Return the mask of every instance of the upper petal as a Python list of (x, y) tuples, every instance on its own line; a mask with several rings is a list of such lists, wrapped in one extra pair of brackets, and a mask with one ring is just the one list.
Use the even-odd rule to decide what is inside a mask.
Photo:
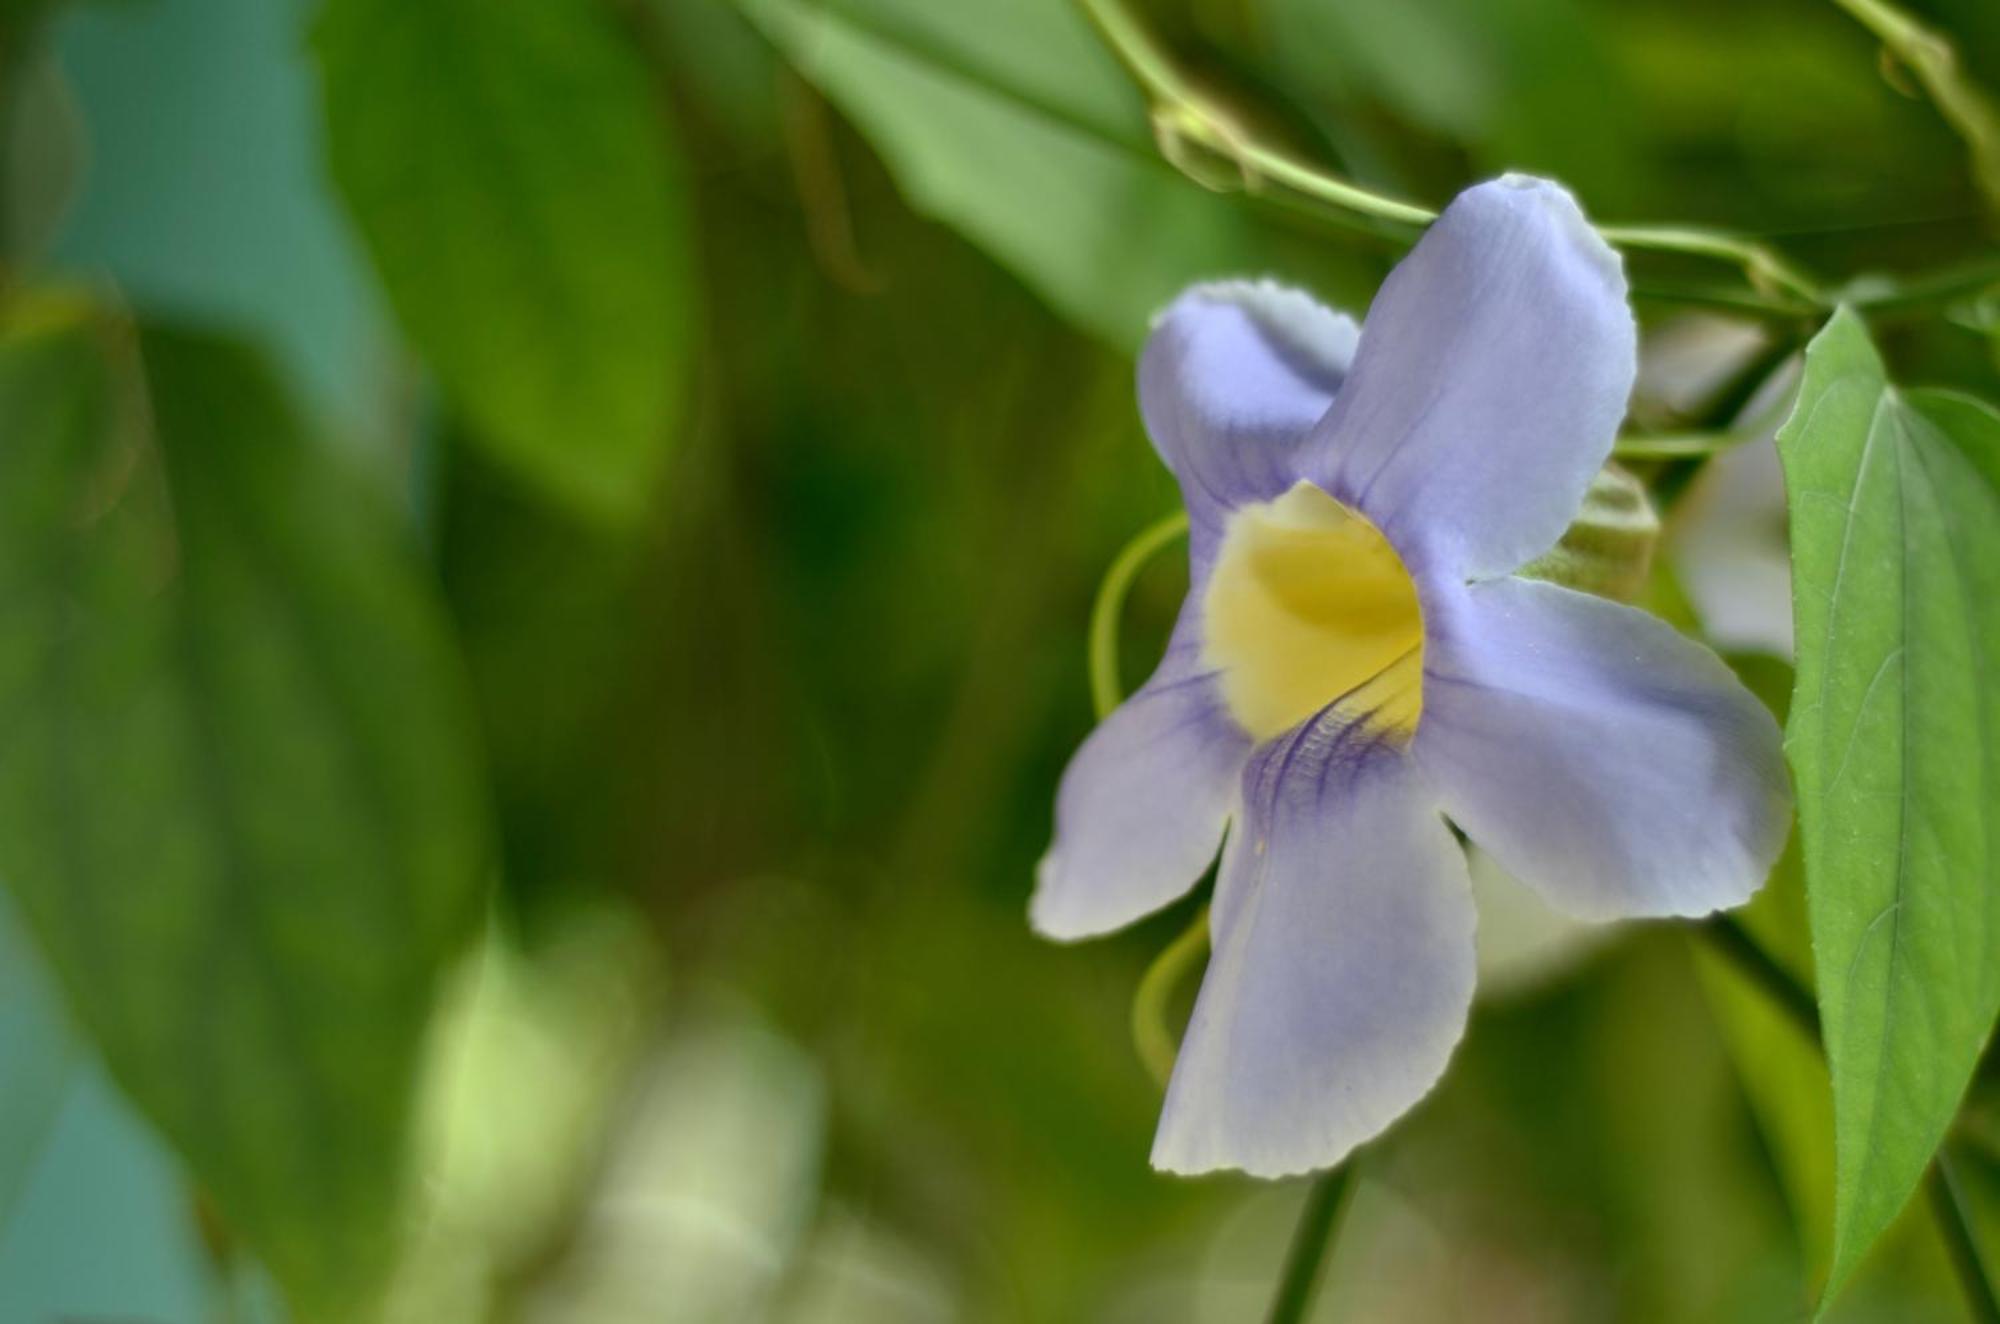
[(1620, 259), (1591, 229), (1566, 191), (1545, 181), (1509, 175), (1461, 193), (1386, 280), (1372, 305), (1347, 384), (1309, 444), (1315, 481), (1369, 516), (1411, 560), (1441, 575), (1479, 579), (1515, 569), (1555, 545), (1609, 453), (1636, 373), (1636, 334)]
[(1789, 832), (1791, 800), (1776, 721), (1713, 652), (1642, 611), (1544, 583), (1504, 578), (1431, 595), (1424, 714), (1412, 748), (1418, 764), (1441, 796), (1446, 813), (1511, 873), (1540, 891), (1556, 908), (1584, 919), (1701, 914), (1742, 903), (1763, 883)]
[(1232, 1167), (1271, 1177), (1334, 1165), (1416, 1103), (1439, 1079), (1466, 1022), (1474, 981), (1473, 911), (1464, 856), (1401, 749), (1322, 719), (1258, 750), (1244, 773), (1245, 806), (1225, 850), (1211, 922), (1215, 949), (1176, 1063), (1153, 1152), (1154, 1166), (1185, 1174)]
[(1227, 282), (1194, 287), (1178, 298), (1157, 321), (1139, 364), (1139, 396), (1147, 431), (1161, 457), (1180, 482), (1199, 543), (1235, 505), (1277, 496), (1297, 481), (1299, 444), (1330, 406), (1350, 364), (1359, 333), (1354, 322), (1297, 291), (1266, 282)]
[(1058, 788), (1055, 838), (1039, 865), (1029, 919), (1039, 933), (1062, 941), (1114, 931), (1175, 900), (1196, 883), (1212, 861), (1235, 800), (1238, 778), (1251, 744), (1225, 711), (1213, 674), (1200, 669), (1192, 604), (1155, 675), (1091, 732), (1066, 769)]

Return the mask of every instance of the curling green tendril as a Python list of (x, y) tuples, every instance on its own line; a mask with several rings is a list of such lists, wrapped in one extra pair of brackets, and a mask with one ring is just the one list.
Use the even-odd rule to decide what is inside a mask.
[[(1136, 576), (1155, 555), (1187, 532), (1190, 523), (1184, 509), (1159, 519), (1130, 540), (1113, 561), (1099, 587), (1093, 607), (1089, 633), (1088, 664), (1093, 701), (1098, 720), (1104, 720), (1123, 698), (1119, 674), (1119, 633), (1124, 604)], [(1177, 1038), (1168, 1025), (1167, 1005), (1173, 993), (1185, 976), (1199, 964), (1208, 949), (1208, 911), (1205, 906), (1189, 928), (1159, 954), (1143, 975), (1135, 995), (1132, 1012), (1132, 1033), (1138, 1057), (1159, 1085), (1165, 1088), (1177, 1054)]]
[(1088, 666), (1093, 703), (1097, 719), (1103, 721), (1124, 698), (1119, 675), (1118, 637), (1123, 604), (1134, 579), (1151, 557), (1188, 530), (1188, 517), (1184, 509), (1162, 518), (1133, 538), (1114, 560), (1101, 583), (1093, 607), (1089, 629)]
[(1209, 948), (1209, 908), (1204, 905), (1188, 928), (1157, 955), (1142, 977), (1135, 994), (1132, 1011), (1132, 1035), (1139, 1058), (1161, 1088), (1166, 1088), (1178, 1053), (1178, 1039), (1169, 1026), (1168, 1004), (1176, 987), (1201, 963)]

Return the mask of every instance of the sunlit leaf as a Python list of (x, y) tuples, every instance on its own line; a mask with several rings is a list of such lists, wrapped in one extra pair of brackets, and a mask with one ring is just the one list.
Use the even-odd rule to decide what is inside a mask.
[(923, 0), (736, 0), (791, 60), (870, 137), (915, 207), (948, 222), (1009, 267), (1061, 314), (1117, 346), (1136, 347), (1157, 311), (1190, 281), (1221, 276), (1280, 274), (1298, 283), (1315, 277), (1322, 296), (1356, 303), (1368, 283), (1355, 280), (1360, 268), (1331, 264), (1329, 246), (1291, 242), (1241, 198), (1206, 191), (1161, 159), (1143, 99), (1071, 0), (997, 0), (993, 3), (940, 5)]
[(410, 337), (497, 457), (579, 508), (625, 518), (643, 509), (658, 473), (687, 378), (692, 287), (683, 178), (662, 111), (633, 45), (610, 26), (609, 7), (590, 0), (335, 0), (324, 9), (318, 30), (332, 168)]
[(1804, 864), (1824, 1032), (1834, 1085), (1837, 1183), (1831, 1290), (1838, 1287), (1908, 1199), (1948, 1126), (2000, 1006), (2000, 883), (1993, 834), (2000, 817), (2000, 540), (2000, 415), (1965, 396), (1894, 388), (1859, 319), (1843, 311), (1813, 342), (1796, 411), (1780, 433), (1791, 517), (1798, 673), (1786, 744), (1798, 784)]
[(438, 970), (464, 931), (487, 850), (484, 813), (458, 662), (434, 598), (385, 496), (306, 440), (257, 360), (224, 342), (188, 333), (131, 329), (78, 303), (41, 303), (14, 314), (0, 342), (0, 874), (113, 1074), (188, 1161), (196, 1179), (283, 1281), (305, 1320), (333, 1316), (370, 1291), (397, 1228), (411, 1084)]

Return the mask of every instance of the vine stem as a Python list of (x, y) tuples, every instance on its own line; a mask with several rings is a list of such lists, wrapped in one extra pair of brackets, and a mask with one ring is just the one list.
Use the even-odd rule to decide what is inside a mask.
[[(1244, 187), (1252, 192), (1273, 184), (1298, 196), (1414, 235), (1437, 217), (1434, 210), (1367, 189), (1260, 141), (1231, 112), (1208, 97), (1185, 76), (1152, 33), (1117, 0), (1078, 0), (1088, 17), (1155, 105), (1155, 125), (1168, 158), (1178, 163), (1177, 143), (1192, 143), (1223, 156), (1239, 169)], [(1598, 228), (1607, 241), (1629, 249), (1673, 253), (1728, 262), (1739, 267), (1751, 289), (1741, 293), (1701, 293), (1699, 302), (1723, 301), (1744, 311), (1788, 319), (1831, 310), (1835, 302), (1819, 284), (1768, 246), (1738, 235), (1683, 226), (1619, 226)], [(1672, 297), (1671, 290), (1651, 289), (1654, 297)]]
[(1613, 450), (1613, 458), (1619, 460), (1656, 460), (1701, 458), (1714, 455), (1743, 443), (1749, 436), (1744, 433), (1719, 431), (1642, 435), (1618, 438)]
[(1177, 1056), (1177, 1039), (1168, 1025), (1167, 1004), (1174, 990), (1209, 950), (1209, 908), (1204, 906), (1189, 927), (1157, 956), (1142, 977), (1133, 1000), (1132, 1028), (1135, 1050), (1158, 1086), (1166, 1088)]
[(1822, 1029), (1816, 1001), (1812, 992), (1788, 970), (1776, 962), (1735, 918), (1726, 914), (1717, 914), (1695, 926), (1694, 932), (1718, 955), (1728, 962), (1792, 1020), (1796, 1027), (1817, 1045), (1822, 1042)]
[(1137, 574), (1151, 557), (1189, 529), (1189, 520), (1185, 509), (1159, 519), (1130, 541), (1119, 553), (1100, 584), (1092, 609), (1088, 639), (1088, 671), (1095, 715), (1101, 722), (1122, 702), (1123, 694), (1120, 678), (1118, 640), (1120, 617), (1125, 599)]
[(1966, 77), (1952, 42), (1886, 0), (1832, 0), (1879, 39), (1886, 51), (1913, 73), (1940, 114), (1967, 144), (1973, 175), (1991, 210), (2000, 211), (2000, 108)]
[(1926, 1191), (1949, 1258), (1962, 1290), (1971, 1316), (1979, 1324), (2000, 1324), (2000, 1303), (1987, 1272), (1973, 1231), (1970, 1211), (1963, 1196), (1954, 1164), (1941, 1146), (1925, 1178)]
[(1317, 1291), (1325, 1259), (1333, 1241), (1346, 1201), (1350, 1181), (1351, 1163), (1330, 1169), (1317, 1177), (1308, 1191), (1295, 1228), (1280, 1281), (1267, 1318), (1267, 1324), (1295, 1324), (1304, 1319)]

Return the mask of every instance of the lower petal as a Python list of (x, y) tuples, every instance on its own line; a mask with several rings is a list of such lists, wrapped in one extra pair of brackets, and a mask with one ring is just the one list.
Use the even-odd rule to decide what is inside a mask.
[(1154, 1166), (1183, 1174), (1235, 1167), (1265, 1177), (1333, 1166), (1412, 1107), (1438, 1081), (1464, 1028), (1474, 983), (1474, 920), (1464, 857), (1401, 749), (1322, 719), (1260, 749), (1244, 773), (1244, 807), (1225, 851), (1212, 918), (1215, 950), (1175, 1067), (1153, 1153)]
[(1505, 579), (1436, 593), (1427, 602), (1429, 632), (1423, 718), (1413, 745), (1417, 762), (1442, 799), (1446, 813), (1508, 870), (1565, 912), (1584, 919), (1703, 914), (1747, 901), (1767, 876), (1789, 833), (1791, 800), (1776, 721), (1713, 652), (1642, 611), (1544, 583)]
[(1214, 676), (1199, 669), (1192, 627), (1185, 621), (1156, 675), (1094, 730), (1067, 767), (1058, 790), (1055, 840), (1039, 865), (1029, 919), (1045, 937), (1068, 941), (1098, 935), (1127, 925), (1181, 896), (1197, 882), (1213, 859), (1236, 796), (1237, 778), (1249, 754), (1250, 741), (1226, 714)]

